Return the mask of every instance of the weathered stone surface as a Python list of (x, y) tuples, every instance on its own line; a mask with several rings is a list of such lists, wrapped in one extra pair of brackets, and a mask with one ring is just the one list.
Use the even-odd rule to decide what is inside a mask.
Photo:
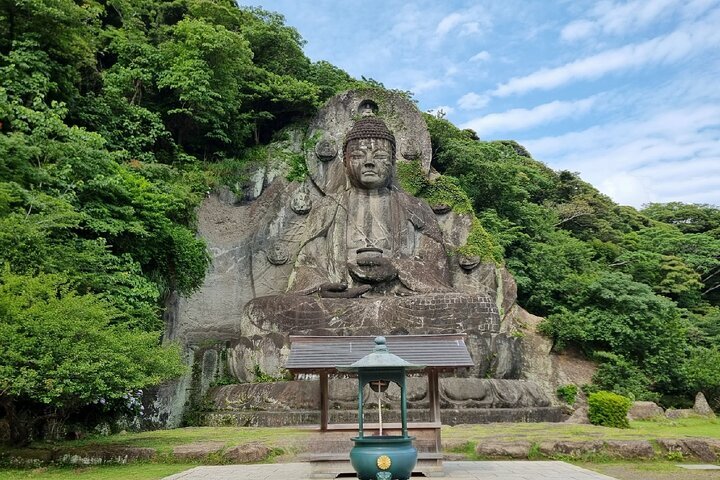
[[(495, 379), (463, 378), (447, 377), (439, 380), (441, 406), (448, 409), (459, 408), (504, 408), (549, 407), (551, 403), (547, 395), (533, 382)], [(308, 410), (319, 409), (319, 382), (315, 380), (239, 384), (216, 387), (210, 391), (210, 399), (217, 410), (254, 410), (258, 411), (285, 410)], [(329, 399), (331, 410), (345, 409), (353, 411), (357, 408), (357, 382), (353, 379), (331, 379), (329, 383)], [(427, 397), (427, 379), (420, 377), (410, 377), (407, 381), (407, 396), (409, 408), (429, 409), (429, 401)], [(383, 394), (383, 399), (390, 408), (401, 400), (398, 385), (392, 384)], [(364, 394), (365, 404), (370, 407), (378, 403), (377, 394), (366, 387)]]
[(210, 398), (215, 407), (219, 410), (237, 410), (241, 409), (256, 410), (306, 410), (319, 408), (319, 381), (289, 381), (285, 382), (251, 383), (220, 386), (212, 390)]
[(206, 442), (199, 442), (173, 447), (173, 454), (176, 459), (189, 460), (201, 460), (207, 458), (209, 455), (219, 453), (224, 447), (224, 442), (216, 441), (210, 441)]
[[(351, 129), (354, 122), (362, 113), (362, 106), (367, 105), (368, 101), (372, 103), (378, 117), (382, 118), (396, 138), (397, 162), (419, 160), (425, 172), (429, 172), (432, 153), (430, 138), (424, 119), (414, 104), (401, 96), (379, 91), (362, 91), (350, 91), (330, 99), (311, 122), (306, 137), (318, 139), (318, 146), (326, 143), (342, 147), (347, 132)], [(326, 193), (331, 193), (344, 186), (342, 158), (342, 153), (338, 147), (337, 155), (333, 156), (327, 155), (323, 158), (316, 153), (317, 149), (307, 154), (306, 161), (313, 183)]]
[(500, 302), (500, 312), (502, 318), (509, 312), (515, 304), (517, 299), (517, 284), (513, 276), (504, 266), (500, 271), (500, 276), (501, 280), (500, 285), (501, 290), (498, 295)]
[(531, 443), (526, 441), (508, 442), (496, 442), (491, 440), (479, 442), (475, 451), (477, 455), (493, 458), (506, 458), (525, 459), (527, 458), (531, 447)]
[(701, 439), (658, 439), (657, 442), (662, 449), (667, 452), (677, 452), (681, 453), (683, 457), (691, 457), (698, 458), (707, 462), (713, 462), (717, 461), (717, 456), (706, 440)]
[[(457, 439), (448, 439), (444, 437), (442, 439), (442, 451), (457, 450), (462, 450), (466, 448), (467, 442), (463, 440)], [(464, 460), (464, 454), (463, 457)]]
[(572, 414), (566, 421), (566, 423), (577, 424), (591, 424), (588, 415), (588, 406), (582, 406), (574, 410)]
[(136, 461), (144, 461), (152, 459), (157, 454), (156, 450), (152, 448), (121, 446), (95, 446), (91, 447), (72, 449), (64, 449), (57, 452), (55, 461), (62, 464), (81, 465), (120, 464), (124, 464)]
[(248, 306), (241, 326), (245, 336), (262, 335), (273, 332), (279, 333), (313, 335), (370, 335), (374, 332), (427, 333), (454, 333), (471, 330), (483, 333), (496, 333), (499, 329), (499, 317), (493, 300), (483, 295), (468, 296), (460, 293), (448, 292), (427, 295), (388, 297), (381, 301), (372, 297), (352, 299), (336, 298), (319, 299), (314, 297), (287, 295), (256, 298)]
[(648, 440), (623, 440), (621, 441), (606, 441), (603, 447), (603, 451), (609, 455), (616, 458), (631, 459), (637, 459), (644, 458), (648, 459), (654, 457), (654, 449)]
[(665, 411), (666, 418), (673, 419), (677, 419), (688, 418), (697, 415), (693, 409), (678, 409), (670, 408)]
[[(421, 149), (405, 148), (385, 123), (398, 112), (388, 110), (394, 102), (386, 100), (381, 106), (371, 98), (357, 99), (353, 107), (364, 115), (358, 119), (348, 117), (347, 125), (342, 125), (344, 142), (337, 138), (331, 140), (343, 146), (342, 167), (318, 158), (317, 151), (309, 154), (319, 162), (312, 180), (326, 195), (316, 201), (304, 222), (299, 248), (284, 241), (289, 251), (297, 252), (292, 270), (286, 282), (287, 294), (256, 296), (245, 305), (239, 329), (244, 337), (255, 343), (272, 334), (294, 335), (365, 335), (378, 333), (415, 334), (472, 332), (477, 335), (499, 333), (500, 319), (494, 293), (478, 285), (473, 290), (452, 285), (452, 272), (474, 270), (466, 265), (451, 267), (448, 261), (448, 249), (456, 245), (447, 241), (434, 212), (427, 203), (402, 191), (394, 181), (396, 148), (422, 156)], [(486, 358), (493, 358), (492, 375), (507, 378), (519, 376), (520, 343), (503, 336), (492, 336)], [(327, 108), (337, 110), (330, 123), (317, 123), (325, 130), (323, 141), (331, 142), (326, 133), (339, 127), (346, 103), (331, 103)], [(249, 369), (245, 349), (234, 349), (232, 361), (243, 379)], [(472, 222), (457, 218), (462, 227), (453, 235), (463, 245)], [(282, 264), (269, 254), (270, 263), (276, 266)], [(275, 352), (266, 351), (272, 359), (279, 356)], [(269, 244), (272, 252), (280, 240)], [(381, 118), (371, 112), (388, 113)]]
[(596, 453), (602, 450), (603, 446), (603, 441), (557, 441), (555, 442), (542, 442), (539, 447), (540, 453), (546, 456), (551, 456), (559, 454), (574, 457), (579, 457), (585, 454)]
[(24, 467), (37, 467), (49, 463), (55, 459), (55, 452), (49, 449), (28, 449), (15, 450), (10, 453), (4, 452), (0, 449), (0, 461), (4, 464), (6, 463), (10, 465)]
[(684, 439), (683, 442), (692, 455), (706, 462), (715, 462), (719, 459), (717, 455), (710, 446), (705, 440), (695, 439)]
[(461, 453), (443, 453), (443, 460), (448, 462), (453, 461), (463, 461), (467, 459), (466, 455)]
[(229, 205), (235, 205), (241, 202), (239, 198), (238, 198), (236, 194), (227, 187), (221, 187), (216, 193), (218, 200), (222, 203)]
[[(527, 312), (516, 304), (506, 316), (504, 321), (514, 322), (513, 329), (522, 333), (522, 377), (532, 380), (539, 384), (544, 391), (554, 393), (557, 387), (570, 384), (581, 385), (591, 383), (597, 367), (593, 362), (572, 351), (561, 354), (551, 354), (552, 340), (538, 333), (537, 328), (543, 319)], [(586, 400), (584, 394), (580, 392), (577, 400), (581, 406)]]
[(444, 378), (440, 383), (440, 391), (441, 405), (446, 407), (461, 406), (468, 408), (476, 408), (480, 407), (493, 408), (550, 407), (550, 401), (546, 394), (533, 382), (489, 379)]
[[(510, 312), (516, 312), (517, 286), (508, 271), (488, 262), (462, 261), (451, 253), (466, 243), (472, 225), (471, 217), (431, 205), (400, 190), (394, 178), (395, 163), (420, 161), (424, 172), (430, 174), (431, 140), (420, 111), (404, 97), (380, 92), (366, 91), (342, 94), (330, 100), (311, 122), (307, 134), (300, 128), (289, 130), (287, 140), (271, 145), (267, 163), (252, 173), (250, 185), (210, 195), (199, 208), (198, 232), (207, 242), (212, 263), (203, 286), (189, 298), (169, 297), (166, 318), (166, 338), (185, 344), (188, 363), (200, 363), (200, 384), (189, 388), (190, 375), (160, 388), (161, 394), (150, 416), (155, 423), (177, 425), (188, 392), (204, 391), (219, 375), (229, 373), (242, 381), (253, 381), (256, 368), (269, 375), (279, 375), (287, 358), (290, 334), (325, 335), (467, 333), (470, 352), (476, 365), (469, 375), (507, 379), (533, 378), (522, 371), (535, 364), (538, 357), (524, 358), (523, 327)], [(311, 178), (303, 182), (287, 182), (285, 158), (304, 154)], [(555, 386), (543, 380), (543, 388), (552, 392)], [(556, 374), (553, 383), (565, 378)], [(228, 366), (219, 365), (226, 357)], [(511, 391), (506, 398), (518, 397)]]
[(664, 410), (654, 402), (646, 401), (634, 401), (628, 413), (628, 419), (633, 420), (641, 420), (654, 418), (659, 416), (663, 416)]
[[(443, 425), (477, 424), (503, 422), (525, 423), (530, 422), (559, 422), (562, 418), (562, 410), (558, 407), (524, 407), (522, 408), (467, 408), (441, 409), (441, 417)], [(264, 426), (275, 427), (293, 425), (318, 425), (320, 420), (320, 414), (318, 410), (292, 410), (272, 411), (228, 410), (205, 414), (203, 425), (210, 426)], [(356, 424), (358, 420), (357, 415), (357, 410), (330, 410), (329, 415), (330, 423)], [(427, 408), (408, 410), (408, 422), (429, 422), (429, 413)], [(383, 410), (383, 421), (391, 423), (400, 423), (400, 410), (394, 410)], [(377, 410), (365, 410), (365, 422), (377, 422)]]
[(710, 416), (714, 418), (715, 414), (709, 405), (703, 393), (699, 391), (696, 395), (693, 410), (696, 414), (706, 416)]
[(720, 439), (710, 438), (709, 438), (702, 439), (707, 443), (709, 447), (715, 454), (720, 456)]
[(267, 446), (261, 443), (255, 442), (229, 448), (224, 452), (223, 457), (233, 463), (255, 463), (265, 460), (270, 455), (272, 450)]

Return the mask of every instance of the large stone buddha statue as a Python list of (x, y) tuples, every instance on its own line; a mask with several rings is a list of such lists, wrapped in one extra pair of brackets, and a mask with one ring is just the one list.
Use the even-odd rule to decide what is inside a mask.
[[(467, 262), (456, 254), (470, 236), (474, 218), (441, 205), (431, 205), (402, 191), (396, 180), (396, 165), (413, 161), (431, 179), (432, 144), (425, 120), (412, 101), (399, 94), (375, 90), (355, 90), (338, 94), (327, 102), (305, 126), (292, 126), (266, 149), (268, 160), (249, 172), (250, 182), (242, 192), (226, 190), (209, 196), (200, 208), (198, 228), (208, 247), (213, 262), (202, 287), (190, 297), (173, 296), (168, 303), (166, 339), (182, 342), (202, 373), (191, 391), (188, 378), (170, 387), (168, 406), (183, 404), (188, 392), (204, 392), (219, 372), (230, 373), (242, 381), (254, 381), (259, 371), (269, 375), (280, 375), (287, 361), (290, 335), (351, 335), (463, 333), (475, 365), (466, 373), (472, 377), (520, 378), (524, 367), (520, 336), (512, 335), (515, 301), (514, 281), (507, 271), (491, 262)], [(489, 391), (459, 377), (442, 397), (457, 409), (488, 401)], [(287, 180), (288, 166), (303, 156), (309, 173), (301, 182)], [(516, 396), (499, 391), (493, 398), (510, 399)], [(246, 400), (235, 398), (236, 405)]]
[(342, 152), (347, 181), (345, 190), (324, 197), (309, 218), (308, 227), (290, 282), (290, 291), (308, 295), (316, 294), (320, 297), (368, 298), (383, 295), (405, 295), (446, 292), (451, 291), (447, 255), (442, 243), (442, 237), (434, 214), (427, 204), (407, 194), (394, 184), (396, 152), (395, 138), (382, 120), (367, 112), (365, 116), (357, 121), (346, 136)]
[(322, 197), (314, 204), (305, 224), (305, 230), (290, 278), (287, 293), (256, 298), (247, 303), (243, 317), (243, 335), (261, 335), (269, 333), (353, 335), (413, 333), (497, 332), (500, 320), (494, 299), (484, 293), (461, 293), (452, 287), (448, 257), (435, 213), (423, 200), (408, 195), (395, 184), (396, 139), (383, 120), (366, 110), (345, 135), (342, 151), (345, 185)]

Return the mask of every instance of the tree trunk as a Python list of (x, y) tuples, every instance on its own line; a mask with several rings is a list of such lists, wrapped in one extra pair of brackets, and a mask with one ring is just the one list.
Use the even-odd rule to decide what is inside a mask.
[(31, 438), (32, 420), (28, 411), (18, 410), (16, 403), (11, 397), (1, 397), (0, 404), (5, 411), (5, 417), (8, 423), (10, 436), (9, 441), (12, 446), (24, 446), (30, 443)]

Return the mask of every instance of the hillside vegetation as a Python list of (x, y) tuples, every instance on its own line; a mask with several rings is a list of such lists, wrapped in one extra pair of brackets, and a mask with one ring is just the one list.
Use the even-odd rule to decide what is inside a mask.
[[(0, 0), (0, 405), (10, 423), (13, 443), (21, 443), (54, 424), (138, 409), (142, 388), (183, 373), (178, 348), (160, 345), (163, 304), (170, 293), (190, 294), (202, 284), (209, 261), (204, 242), (194, 235), (194, 210), (212, 188), (241, 181), (258, 157), (254, 152), (284, 126), (308, 119), (331, 95), (350, 88), (384, 88), (373, 80), (356, 80), (327, 62), (312, 62), (303, 54), (301, 35), (276, 14), (253, 8), (238, 8), (232, 0), (38, 0), (27, 2)], [(542, 327), (560, 349), (573, 345), (602, 362), (595, 386), (640, 398), (660, 398), (670, 405), (684, 402), (699, 390), (720, 401), (720, 210), (709, 205), (657, 204), (640, 211), (616, 205), (572, 172), (552, 172), (513, 141), (485, 142), (442, 119), (427, 115), (434, 151), (434, 167), (444, 175), (440, 183), (424, 185), (425, 194), (441, 196), (460, 188), (471, 201), (486, 246), (497, 261), (504, 262), (517, 278), (521, 306), (547, 318)]]

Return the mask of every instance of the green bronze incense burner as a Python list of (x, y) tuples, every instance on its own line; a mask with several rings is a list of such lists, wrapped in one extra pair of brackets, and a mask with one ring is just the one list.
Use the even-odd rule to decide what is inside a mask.
[[(406, 371), (422, 369), (422, 366), (411, 364), (388, 351), (385, 338), (380, 336), (375, 339), (376, 346), (373, 352), (349, 366), (338, 366), (337, 369), (342, 372), (357, 372), (358, 378), (358, 436), (353, 438), (354, 445), (350, 453), (351, 464), (361, 480), (405, 480), (410, 477), (417, 461), (417, 450), (413, 445), (414, 437), (408, 436), (407, 420)], [(369, 384), (373, 390), (380, 392), (387, 388), (390, 382), (396, 383), (400, 389), (401, 397), (400, 402), (402, 430), (402, 435), (383, 435), (381, 401), (378, 408), (380, 425), (379, 435), (365, 437), (363, 429), (363, 419), (364, 387)]]

